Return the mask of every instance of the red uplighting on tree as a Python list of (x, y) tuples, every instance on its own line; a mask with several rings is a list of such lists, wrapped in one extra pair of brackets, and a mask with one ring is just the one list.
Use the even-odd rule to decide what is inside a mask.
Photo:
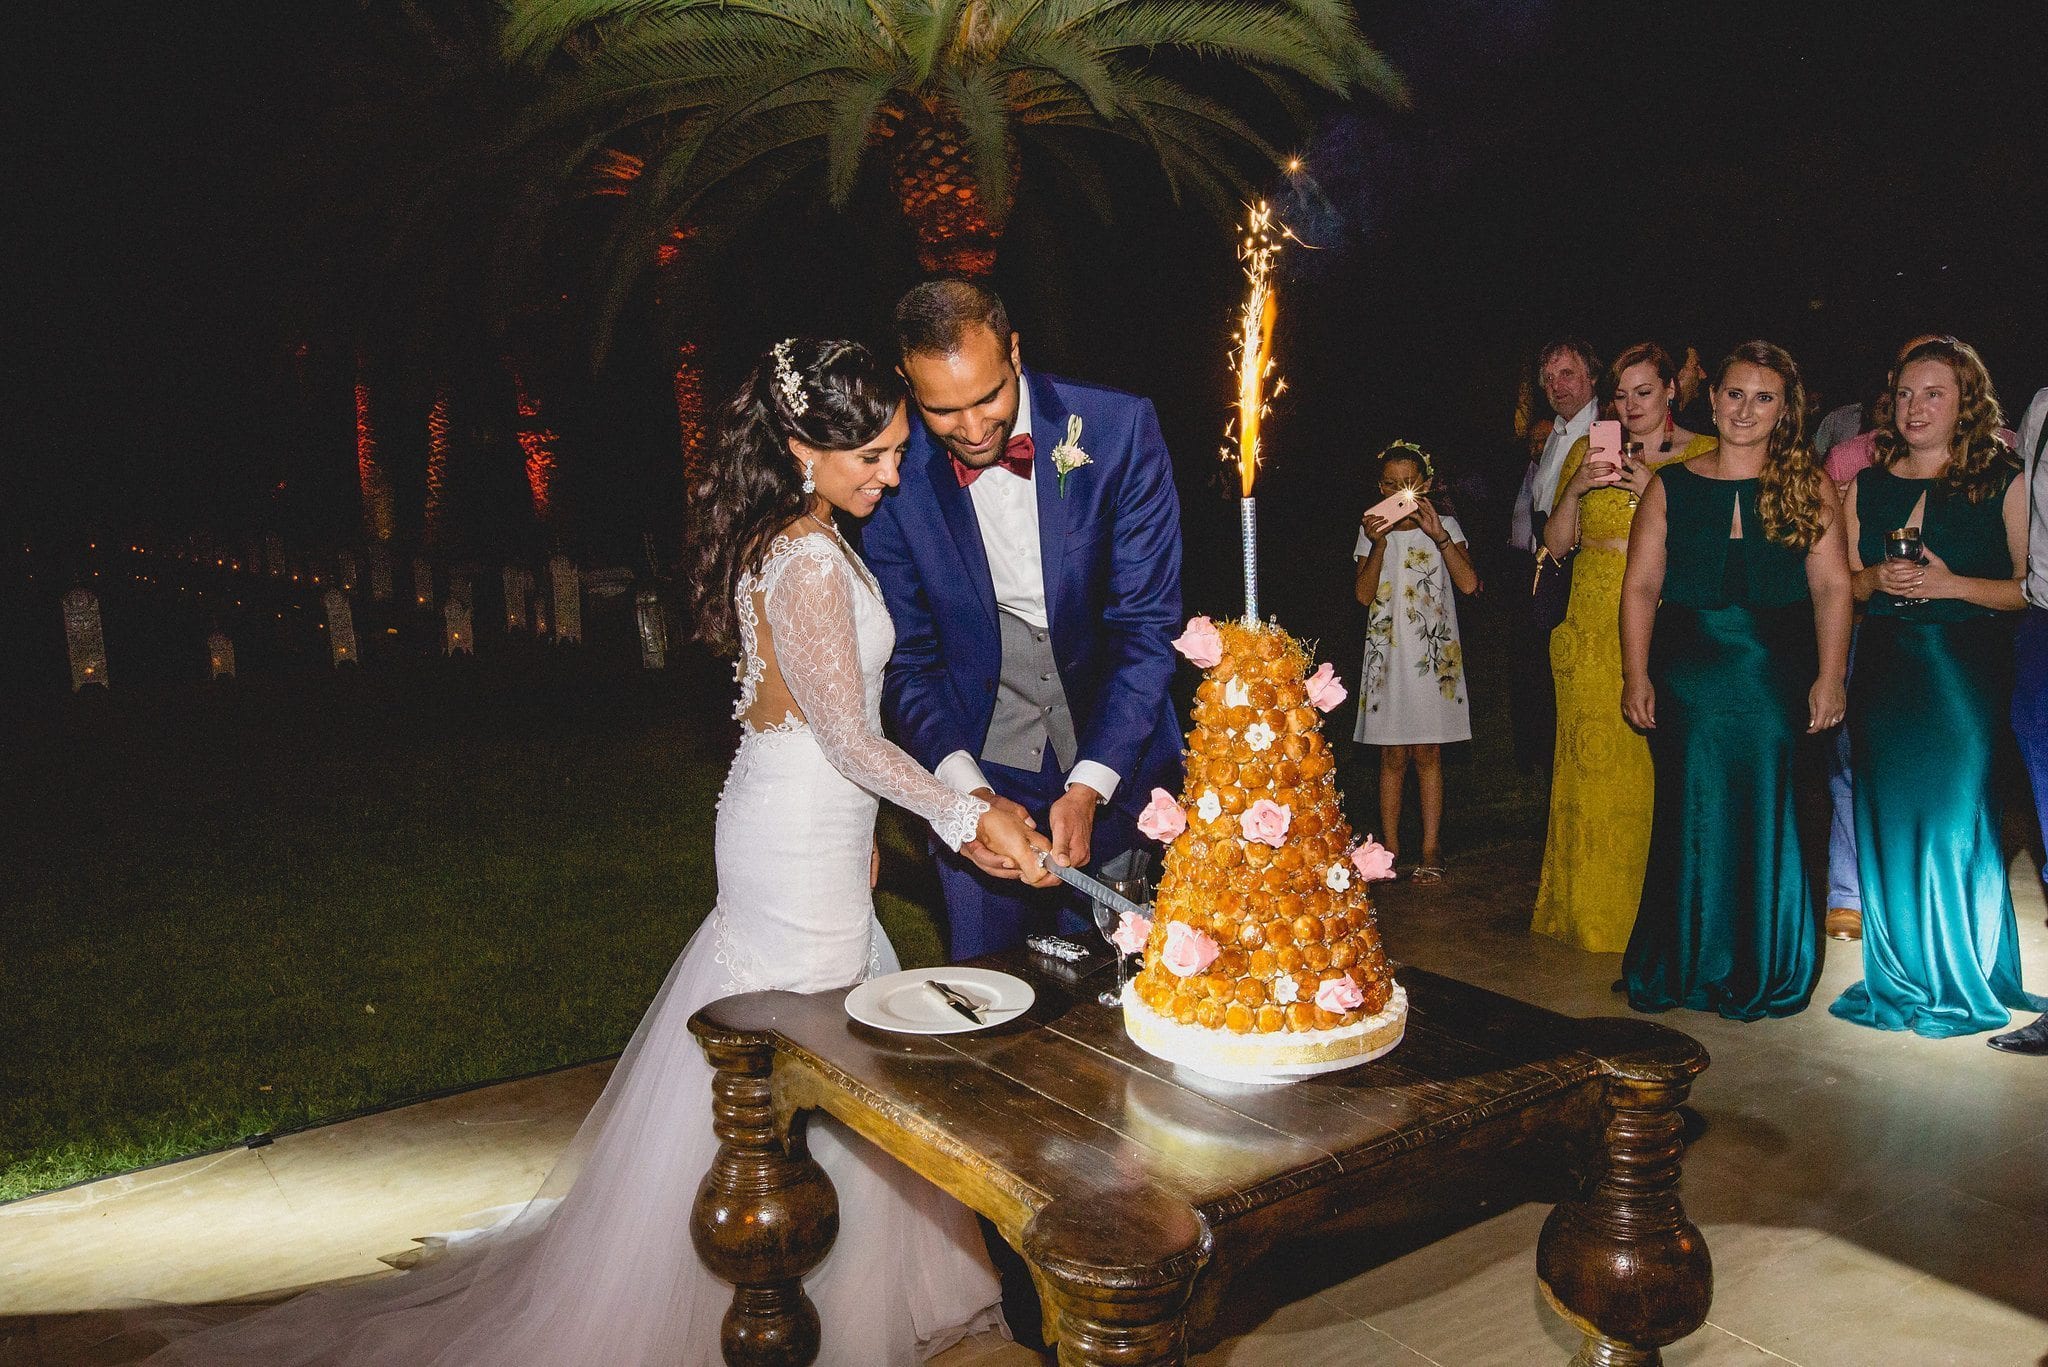
[(438, 538), (445, 512), (446, 478), (451, 439), (451, 426), (447, 391), (444, 387), (438, 390), (427, 417), (428, 445), (426, 481), (425, 528), (429, 540)]
[(525, 471), (536, 517), (543, 521), (548, 519), (552, 508), (551, 488), (556, 462), (554, 447), (556, 435), (542, 423), (539, 404), (530, 392), (519, 370), (508, 363), (515, 388), (517, 410), (520, 421), (517, 438), (525, 458)]
[(685, 341), (677, 344), (675, 349), (677, 360), (674, 376), (674, 397), (679, 425), (679, 431), (686, 477), (694, 475), (701, 459), (704, 443), (703, 420), (704, 398), (703, 378), (698, 356), (698, 346), (693, 342)]
[(371, 415), (370, 392), (359, 360), (354, 392), (359, 487), (366, 534), (380, 541), (390, 541), (396, 529), (391, 487), (378, 463), (377, 443)]

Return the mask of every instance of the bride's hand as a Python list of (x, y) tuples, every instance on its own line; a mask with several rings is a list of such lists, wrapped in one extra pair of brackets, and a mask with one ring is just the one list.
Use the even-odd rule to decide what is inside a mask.
[(1014, 875), (1028, 886), (1041, 887), (1054, 884), (1058, 880), (1039, 864), (1039, 852), (1050, 849), (1050, 842), (1031, 827), (1028, 820), (1000, 807), (993, 807), (980, 818), (975, 840), (988, 852), (1016, 871)]
[(871, 846), (870, 871), (870, 886), (871, 890), (878, 888), (881, 865), (879, 846), (877, 842)]

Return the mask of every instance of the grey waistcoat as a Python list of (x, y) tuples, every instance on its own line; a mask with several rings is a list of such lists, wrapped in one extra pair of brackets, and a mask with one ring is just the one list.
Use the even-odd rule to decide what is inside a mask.
[(1007, 612), (999, 610), (1002, 664), (991, 723), (981, 759), (1030, 772), (1041, 770), (1046, 743), (1050, 741), (1061, 771), (1070, 770), (1076, 760), (1077, 738), (1055, 662), (1049, 629), (1036, 627)]

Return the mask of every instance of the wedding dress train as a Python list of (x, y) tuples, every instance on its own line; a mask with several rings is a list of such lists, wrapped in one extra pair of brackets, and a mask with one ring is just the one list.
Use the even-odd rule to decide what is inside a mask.
[[(950, 791), (879, 734), (879, 681), (895, 632), (871, 577), (835, 536), (778, 537), (761, 571), (742, 580), (738, 605), (743, 649), (739, 716), (750, 712), (772, 659), (802, 718), (744, 732), (719, 801), (716, 829), (718, 903), (669, 974), (599, 1100), (537, 1198), (504, 1226), (450, 1244), (409, 1273), (310, 1293), (250, 1317), (176, 1339), (148, 1362), (196, 1367), (384, 1367), (714, 1367), (731, 1290), (698, 1262), (687, 1231), (695, 1192), (717, 1149), (709, 1112), (711, 1070), (685, 1024), (699, 1007), (726, 994), (769, 988), (815, 991), (844, 987), (899, 965), (874, 915), (867, 874), (879, 795), (919, 813), (954, 848), (973, 835), (983, 804)], [(970, 1212), (828, 1117), (811, 1116), (808, 1145), (839, 1194), (840, 1239), (804, 1284), (824, 1324), (820, 1363), (856, 1367), (912, 1364), (998, 1319), (999, 1288)], [(773, 646), (759, 642), (765, 614)]]

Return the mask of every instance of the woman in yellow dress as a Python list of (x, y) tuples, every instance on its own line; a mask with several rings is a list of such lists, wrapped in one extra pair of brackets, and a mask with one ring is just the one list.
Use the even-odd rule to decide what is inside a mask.
[(1637, 501), (1655, 469), (1714, 450), (1717, 440), (1678, 428), (1673, 417), (1677, 372), (1670, 355), (1656, 343), (1644, 342), (1623, 350), (1607, 368), (1606, 391), (1623, 426), (1622, 460), (1588, 460), (1589, 440), (1581, 437), (1568, 452), (1561, 474), (1560, 495), (1542, 534), (1545, 549), (1555, 558), (1577, 549), (1566, 618), (1549, 638), (1557, 705), (1557, 740), (1546, 846), (1532, 929), (1592, 952), (1619, 953), (1626, 949), (1638, 906), (1648, 851), (1654, 781), (1648, 746), (1622, 716), (1619, 605), (1628, 539)]

